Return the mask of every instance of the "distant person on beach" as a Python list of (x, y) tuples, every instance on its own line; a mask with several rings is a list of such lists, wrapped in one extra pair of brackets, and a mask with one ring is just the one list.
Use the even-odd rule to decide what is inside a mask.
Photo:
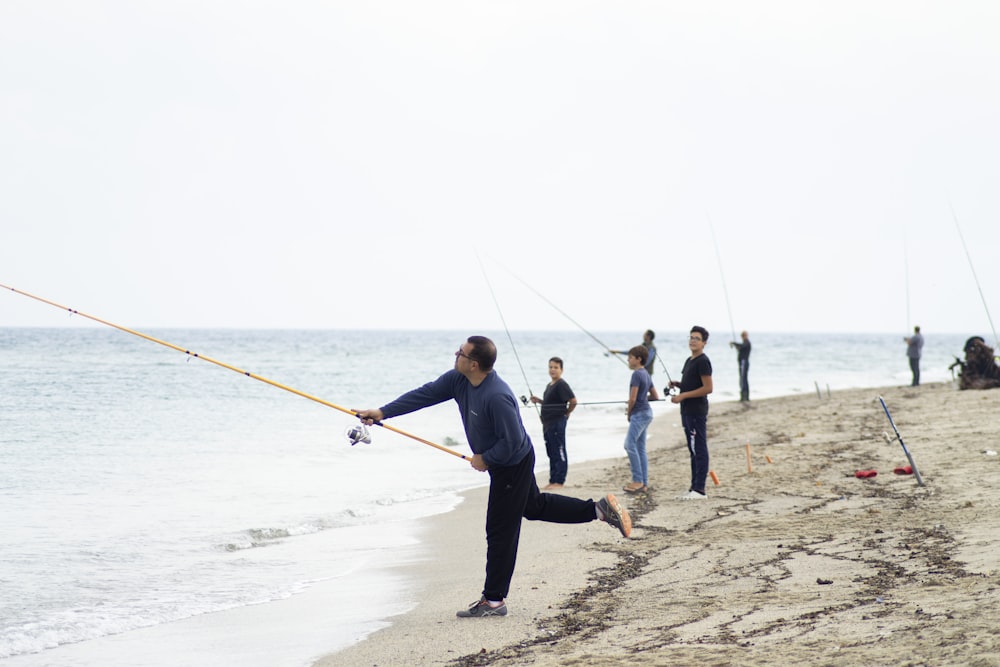
[(630, 380), (626, 414), (629, 424), (624, 447), (628, 455), (632, 481), (624, 485), (624, 490), (629, 493), (637, 493), (646, 491), (648, 487), (648, 459), (646, 445), (646, 437), (648, 428), (654, 417), (648, 400), (659, 400), (659, 395), (645, 366), (648, 352), (644, 346), (638, 345), (630, 349), (628, 355), (629, 368), (633, 371)]
[(629, 514), (612, 493), (596, 501), (539, 492), (534, 473), (534, 448), (522, 422), (517, 401), (509, 386), (493, 371), (498, 351), (492, 340), (482, 336), (470, 336), (455, 353), (454, 367), (436, 379), (402, 395), (380, 408), (362, 410), (355, 413), (364, 423), (370, 424), (452, 400), (457, 403), (468, 441), (473, 453), (470, 463), (475, 470), (489, 473), (490, 482), (486, 520), (486, 576), (481, 598), (456, 614), (460, 617), (506, 616), (506, 601), (515, 566), (522, 518), (565, 524), (584, 523), (601, 520), (618, 529), (623, 537), (629, 537), (632, 526)]
[(680, 404), (682, 426), (686, 435), (691, 464), (691, 485), (687, 492), (677, 497), (682, 500), (706, 499), (706, 481), (709, 470), (709, 454), (707, 442), (707, 419), (709, 408), (707, 396), (713, 391), (712, 366), (709, 357), (703, 353), (709, 337), (709, 332), (701, 326), (693, 326), (689, 336), (689, 347), (691, 354), (683, 366), (681, 382), (670, 382), (671, 387), (678, 387), (680, 392), (670, 397), (672, 402)]
[(751, 348), (751, 344), (748, 338), (748, 331), (741, 331), (741, 342), (730, 341), (730, 346), (738, 349), (738, 358), (740, 385), (741, 401), (749, 401), (749, 386), (748, 382), (749, 362)]
[[(656, 348), (653, 342), (656, 333), (651, 329), (647, 329), (643, 335), (643, 340), (641, 344), (648, 352), (647, 360), (644, 364), (646, 371), (652, 376), (654, 369), (654, 363), (656, 356)], [(614, 354), (627, 355), (631, 351), (623, 350), (608, 350)]]
[(919, 364), (922, 353), (923, 341), (919, 326), (915, 326), (913, 335), (909, 337), (904, 337), (904, 341), (907, 345), (907, 355), (912, 373), (912, 379), (911, 386), (919, 386), (920, 373)]
[(547, 455), (549, 459), (549, 484), (542, 490), (552, 490), (562, 488), (566, 481), (568, 466), (566, 447), (566, 431), (568, 418), (575, 408), (577, 400), (569, 384), (562, 378), (563, 370), (563, 360), (559, 357), (551, 357), (548, 363), (548, 373), (551, 381), (546, 387), (542, 398), (532, 395), (531, 403), (542, 404), (540, 415)]

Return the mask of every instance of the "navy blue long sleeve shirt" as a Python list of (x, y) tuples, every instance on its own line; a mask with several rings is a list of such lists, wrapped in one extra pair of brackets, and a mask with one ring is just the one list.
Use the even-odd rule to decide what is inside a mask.
[(515, 396), (509, 386), (494, 372), (490, 372), (479, 386), (473, 386), (464, 375), (454, 369), (445, 373), (435, 380), (404, 394), (380, 408), (385, 419), (406, 414), (453, 399), (458, 405), (468, 442), (473, 452), (481, 455), (488, 466), (499, 467), (517, 465), (529, 452), (533, 446), (524, 428)]

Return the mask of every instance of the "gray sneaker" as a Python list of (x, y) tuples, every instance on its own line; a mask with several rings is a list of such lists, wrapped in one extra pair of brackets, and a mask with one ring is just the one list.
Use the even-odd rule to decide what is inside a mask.
[(457, 611), (456, 616), (465, 618), (472, 617), (507, 616), (507, 609), (504, 602), (498, 607), (491, 607), (484, 596), (481, 599), (471, 604), (468, 609)]
[(631, 519), (626, 509), (622, 506), (614, 495), (609, 493), (606, 497), (599, 500), (596, 504), (599, 509), (604, 516), (603, 520), (619, 530), (624, 538), (629, 538), (632, 528), (632, 524)]

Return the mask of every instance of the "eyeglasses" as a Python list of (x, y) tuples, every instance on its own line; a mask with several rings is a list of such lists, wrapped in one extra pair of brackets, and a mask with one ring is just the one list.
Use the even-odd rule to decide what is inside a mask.
[(471, 361), (475, 360), (470, 356), (466, 354), (460, 349), (455, 352), (456, 359), (458, 357), (462, 357), (467, 359)]
[(699, 342), (703, 340), (700, 336), (689, 336), (689, 340), (692, 341), (699, 341)]

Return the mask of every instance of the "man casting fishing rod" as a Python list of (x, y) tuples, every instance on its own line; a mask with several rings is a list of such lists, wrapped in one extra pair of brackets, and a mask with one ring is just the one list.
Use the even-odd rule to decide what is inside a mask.
[(476, 470), (490, 473), (490, 485), (486, 519), (487, 555), (486, 576), (481, 598), (456, 614), (460, 617), (502, 616), (507, 615), (506, 600), (514, 570), (522, 518), (567, 524), (602, 520), (619, 530), (626, 539), (631, 534), (631, 517), (612, 493), (596, 501), (540, 492), (536, 483), (534, 447), (523, 425), (515, 397), (509, 386), (493, 369), (497, 355), (496, 345), (484, 336), (470, 336), (455, 353), (454, 368), (432, 381), (400, 396), (382, 407), (358, 411), (357, 416), (367, 424), (409, 413), (450, 400), (457, 402), (469, 444), (474, 454), (469, 464)]
[[(654, 361), (656, 360), (657, 352), (656, 348), (653, 342), (655, 338), (655, 332), (648, 328), (644, 333), (641, 345), (647, 349), (648, 353), (647, 361), (643, 365), (652, 378), (654, 370)], [(630, 350), (609, 350), (610, 353), (615, 354), (628, 356)]]

